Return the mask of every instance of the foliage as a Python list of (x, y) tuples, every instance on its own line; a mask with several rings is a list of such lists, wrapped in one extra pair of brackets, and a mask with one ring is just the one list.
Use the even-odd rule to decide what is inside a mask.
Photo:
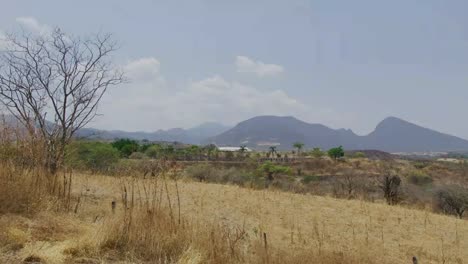
[(362, 152), (356, 152), (353, 154), (353, 158), (365, 158), (366, 156), (366, 154)]
[(319, 181), (320, 179), (320, 177), (315, 175), (306, 175), (308, 176), (304, 176), (301, 181), (302, 181), (303, 184), (308, 184), (312, 182)]
[(99, 142), (90, 142), (86, 141), (84, 142), (76, 141), (67, 146), (66, 151), (66, 164), (72, 168), (83, 169), (90, 169), (94, 171), (98, 171), (106, 169), (111, 166), (117, 163), (119, 159), (119, 153), (117, 149), (113, 148), (110, 144)]
[(417, 169), (423, 169), (429, 165), (427, 162), (417, 161), (419, 162), (414, 162), (414, 167)]
[(274, 158), (274, 156), (277, 152), (277, 147), (275, 146), (271, 146), (270, 145), (269, 150), (267, 154), (271, 157)]
[(138, 152), (143, 153), (144, 153), (154, 144), (150, 144), (147, 142), (143, 141), (143, 144), (140, 145), (138, 149)]
[(282, 173), (283, 174), (288, 174), (292, 171), (291, 170), (290, 168), (285, 166), (277, 165), (269, 161), (266, 162), (259, 166), (258, 170), (266, 174), (268, 180), (271, 181), (274, 179), (274, 175)]
[(127, 158), (134, 152), (138, 151), (139, 147), (139, 143), (137, 141), (129, 139), (118, 139), (112, 143), (112, 146), (120, 152), (121, 157)]
[(152, 158), (156, 158), (162, 153), (162, 149), (161, 145), (157, 144), (155, 144), (150, 146), (146, 149), (145, 153), (148, 157)]
[(304, 146), (304, 143), (300, 142), (295, 142), (294, 144), (293, 142), (293, 147), (297, 149), (297, 152), (299, 155)]
[(330, 157), (336, 160), (344, 156), (344, 151), (342, 146), (338, 146), (340, 147), (332, 148), (328, 151), (329, 158)]
[(315, 158), (320, 158), (324, 156), (326, 154), (319, 148), (313, 148), (312, 152), (311, 150), (311, 155)]
[(410, 175), (408, 177), (408, 182), (412, 184), (421, 186), (431, 184), (433, 180), (432, 177), (419, 170), (414, 170), (416, 171), (412, 171)]
[(129, 157), (129, 159), (144, 159), (148, 157), (143, 153), (141, 152), (133, 152)]
[(211, 178), (211, 177), (214, 173), (213, 167), (206, 163), (200, 163), (195, 165), (194, 165), (187, 168), (186, 172), (188, 176), (196, 179), (201, 182), (206, 181)]

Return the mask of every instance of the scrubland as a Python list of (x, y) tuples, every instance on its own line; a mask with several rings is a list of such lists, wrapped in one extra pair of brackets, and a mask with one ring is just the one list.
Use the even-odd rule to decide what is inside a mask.
[(36, 262), (43, 263), (410, 263), (413, 256), (417, 257), (421, 263), (464, 263), (468, 257), (468, 221), (433, 213), (428, 209), (413, 208), (403, 205), (388, 206), (382, 201), (368, 201), (361, 199), (339, 199), (328, 195), (324, 196), (287, 192), (277, 188), (259, 189), (229, 184), (225, 185), (195, 181), (186, 175), (186, 169), (173, 164), (158, 175), (144, 179), (140, 176), (109, 176), (78, 173), (58, 175), (55, 190), (39, 182), (48, 182), (46, 175), (31, 171), (17, 170), (5, 163), (1, 171), (0, 260), (4, 263)]

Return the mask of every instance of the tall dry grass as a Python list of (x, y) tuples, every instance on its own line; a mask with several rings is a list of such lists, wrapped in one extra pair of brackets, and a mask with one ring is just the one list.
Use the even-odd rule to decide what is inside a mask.
[(327, 264), (346, 263), (375, 263), (369, 255), (363, 254), (351, 254), (319, 247), (326, 243), (326, 238), (316, 222), (317, 238), (315, 243), (305, 247), (283, 248), (277, 247), (272, 242), (269, 234), (261, 230), (253, 231), (242, 224), (222, 222), (216, 217), (195, 218), (184, 209), (181, 200), (183, 196), (180, 192), (179, 185), (187, 185), (180, 182), (176, 167), (163, 170), (157, 177), (151, 179), (119, 178), (120, 199), (115, 201), (118, 206), (112, 211), (112, 203), (108, 204), (109, 213), (99, 224), (98, 231), (67, 250), (70, 260), (84, 258), (104, 259), (104, 262), (123, 261), (127, 263), (258, 263), (323, 263)]
[(66, 209), (70, 210), (72, 206), (71, 188), (72, 180), (71, 174), (50, 174), (44, 166), (43, 150), (44, 148), (43, 140), (40, 138), (31, 137), (24, 133), (23, 129), (4, 125), (0, 125), (0, 213), (8, 213), (25, 214), (29, 215), (47, 208), (53, 208), (56, 210)]
[(115, 258), (137, 263), (144, 261), (152, 263), (244, 263), (245, 257), (241, 246), (246, 238), (246, 232), (241, 228), (233, 228), (215, 223), (195, 222), (181, 214), (176, 168), (165, 168), (157, 178), (146, 180), (137, 180), (133, 178), (120, 178), (121, 196), (118, 207), (114, 209), (113, 213), (103, 220), (101, 232), (94, 242), (95, 255), (107, 255)]

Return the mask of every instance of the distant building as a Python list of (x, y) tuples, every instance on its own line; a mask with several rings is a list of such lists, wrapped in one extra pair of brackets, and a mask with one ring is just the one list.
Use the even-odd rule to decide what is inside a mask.
[[(219, 152), (220, 151), (229, 152), (238, 152), (242, 149), (239, 147), (218, 147)], [(252, 150), (246, 147), (245, 150), (247, 152), (251, 152)]]

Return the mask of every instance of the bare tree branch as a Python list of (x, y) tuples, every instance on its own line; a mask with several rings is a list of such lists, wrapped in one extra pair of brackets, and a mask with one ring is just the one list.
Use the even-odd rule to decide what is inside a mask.
[(49, 162), (59, 162), (63, 155), (65, 145), (69, 142), (74, 133), (87, 124), (96, 116), (99, 103), (108, 88), (123, 82), (123, 73), (116, 68), (110, 61), (110, 56), (116, 49), (116, 45), (110, 34), (98, 35), (85, 39), (68, 36), (57, 28), (50, 35), (42, 36), (32, 36), (28, 34), (16, 35), (8, 35), (7, 40), (7, 50), (0, 52), (0, 101), (16, 119), (28, 128), (29, 133), (39, 133), (47, 142), (47, 148), (55, 153), (47, 153), (55, 159)]

